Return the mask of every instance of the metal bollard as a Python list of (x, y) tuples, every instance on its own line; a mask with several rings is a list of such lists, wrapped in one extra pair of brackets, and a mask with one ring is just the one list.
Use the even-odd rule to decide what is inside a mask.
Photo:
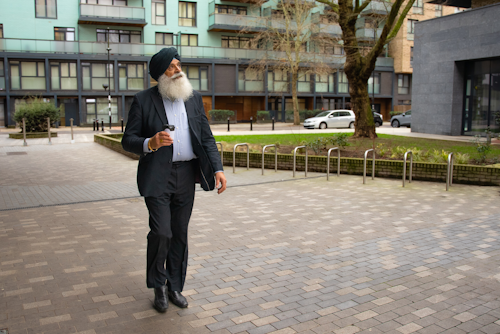
[(98, 119), (95, 119), (95, 122), (96, 126), (98, 132), (99, 130), (99, 124)]
[(47, 118), (48, 126), (48, 133), (49, 145), (53, 144), (52, 143), (51, 140), (50, 125), (50, 117)]
[(73, 123), (74, 119), (72, 118), (70, 118), (71, 134), (71, 143), (75, 143), (73, 129)]
[(96, 129), (96, 123), (94, 118), (93, 123), (93, 131), (97, 130)]
[(101, 131), (104, 132), (104, 122), (102, 118), (101, 123)]
[(23, 140), (24, 138), (23, 146), (27, 146), (26, 135), (26, 129), (25, 122), (25, 118), (22, 119), (23, 123)]
[(230, 119), (228, 116), (227, 121), (228, 133), (230, 130)]
[(253, 117), (250, 117), (250, 131), (253, 131)]
[(109, 119), (109, 128), (111, 131), (112, 125), (112, 118), (110, 114)]
[(121, 131), (123, 134), (124, 130), (124, 121), (122, 117), (121, 119)]
[(272, 117), (272, 129), (274, 132), (275, 128), (275, 123), (274, 125), (275, 121), (275, 119), (276, 118)]

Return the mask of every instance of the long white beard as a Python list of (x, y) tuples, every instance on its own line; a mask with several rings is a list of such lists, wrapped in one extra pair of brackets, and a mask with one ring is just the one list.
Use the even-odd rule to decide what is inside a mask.
[(193, 88), (184, 72), (179, 73), (175, 74), (171, 77), (169, 77), (164, 74), (161, 75), (158, 80), (158, 89), (160, 94), (163, 98), (167, 98), (172, 100), (179, 99), (186, 101), (193, 95)]

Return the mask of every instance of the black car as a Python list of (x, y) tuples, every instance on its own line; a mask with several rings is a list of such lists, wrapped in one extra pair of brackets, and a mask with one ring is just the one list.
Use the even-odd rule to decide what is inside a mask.
[(376, 127), (382, 126), (383, 122), (383, 120), (379, 113), (372, 112), (374, 121)]

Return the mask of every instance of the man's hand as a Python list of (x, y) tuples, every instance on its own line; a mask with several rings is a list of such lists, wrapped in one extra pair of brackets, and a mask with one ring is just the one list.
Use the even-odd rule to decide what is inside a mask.
[[(216, 186), (218, 194), (220, 194), (226, 189), (226, 185), (227, 181), (223, 172), (218, 172), (215, 174), (216, 182)], [(220, 188), (219, 186), (220, 183)]]
[(160, 131), (150, 138), (149, 144), (151, 148), (155, 150), (160, 148), (160, 147), (172, 145), (173, 141), (169, 134), (170, 133), (168, 133), (164, 131)]

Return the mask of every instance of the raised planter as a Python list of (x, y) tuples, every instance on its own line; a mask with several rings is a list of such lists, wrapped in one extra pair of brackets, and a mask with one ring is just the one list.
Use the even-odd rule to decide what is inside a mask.
[[(26, 133), (26, 137), (27, 139), (34, 138), (48, 138), (48, 132), (28, 132)], [(16, 139), (23, 139), (23, 133), (10, 133), (9, 136), (9, 138)], [(51, 137), (57, 137), (57, 132), (51, 132)]]
[[(496, 167), (489, 167), (470, 165), (459, 165), (455, 164), (453, 174), (453, 183), (495, 186), (500, 186), (500, 168)], [(440, 182), (445, 182), (447, 168), (447, 164), (441, 163), (413, 162), (413, 180), (418, 180)], [(402, 179), (403, 165), (403, 161), (397, 160), (376, 160), (375, 165), (375, 176), (380, 177)], [(121, 135), (94, 135), (94, 141), (105, 146), (110, 148), (115, 151), (126, 155), (137, 160), (139, 156), (122, 150), (121, 141)], [(341, 174), (359, 175), (363, 175), (363, 159), (357, 158), (341, 158)], [(326, 173), (327, 160), (327, 156), (309, 156), (308, 163), (308, 171), (315, 172)], [(283, 170), (293, 170), (293, 154), (278, 154), (278, 169)], [(262, 157), (261, 153), (249, 153), (250, 167), (257, 168), (261, 168), (262, 161)], [(236, 152), (235, 157), (237, 167), (247, 167), (247, 156), (246, 152)], [(274, 169), (275, 153), (266, 153), (264, 158), (266, 169)], [(223, 151), (224, 165), (228, 166), (232, 166), (233, 156), (233, 151)], [(305, 155), (298, 155), (296, 161), (296, 171), (303, 171), (305, 164)], [(331, 157), (331, 173), (336, 173), (337, 157)], [(371, 176), (371, 169), (372, 159), (367, 160), (367, 174)], [(409, 162), (407, 171), (409, 171)]]

